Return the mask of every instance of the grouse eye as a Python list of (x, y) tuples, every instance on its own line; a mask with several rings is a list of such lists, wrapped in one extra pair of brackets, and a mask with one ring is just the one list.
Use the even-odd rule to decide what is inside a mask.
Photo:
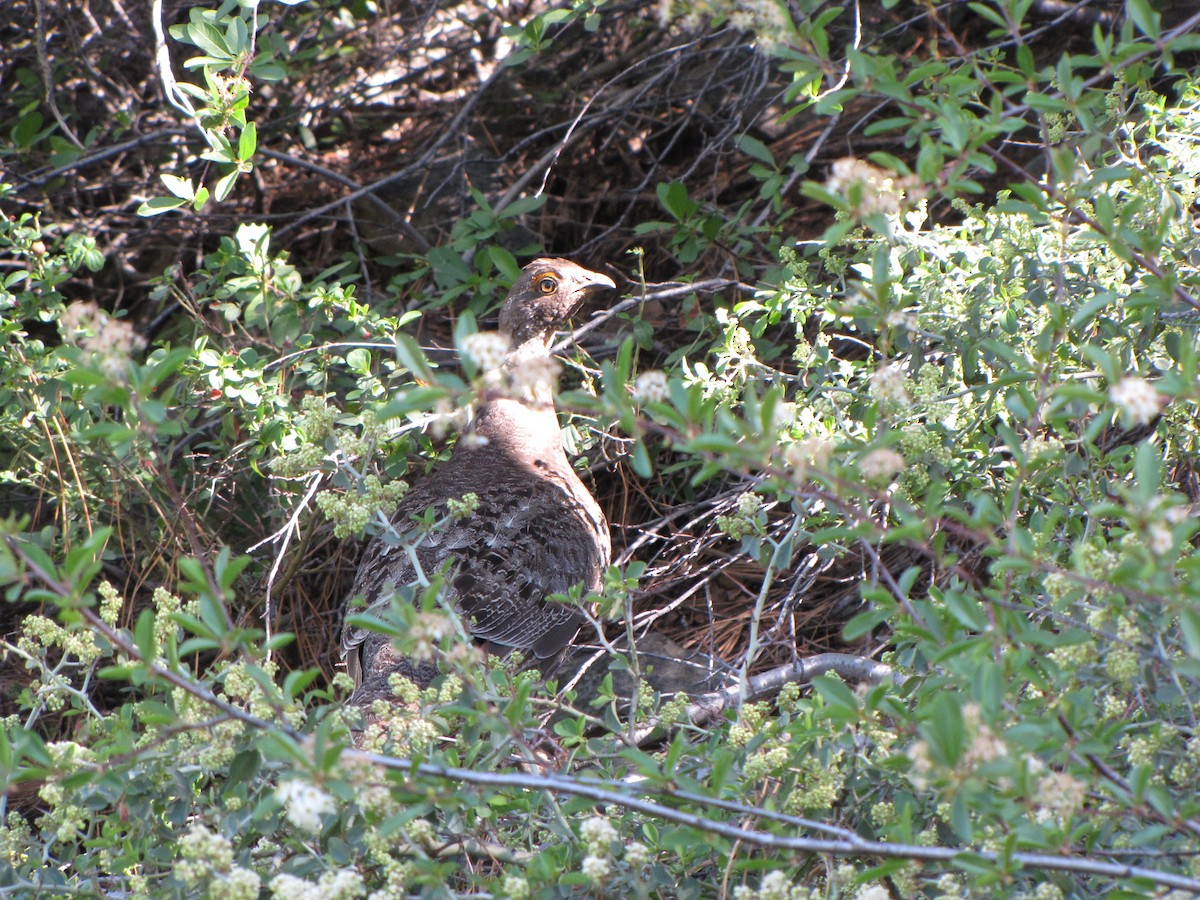
[(558, 282), (551, 276), (544, 276), (537, 281), (537, 288), (543, 293), (552, 293), (558, 288)]

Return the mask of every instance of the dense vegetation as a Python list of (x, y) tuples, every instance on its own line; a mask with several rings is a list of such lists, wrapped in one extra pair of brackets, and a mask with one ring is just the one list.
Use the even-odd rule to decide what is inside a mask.
[[(656, 896), (764, 898), (1190, 896), (1200, 891), (1200, 557), (1197, 548), (1200, 277), (1200, 18), (1187, 3), (994, 0), (943, 3), (722, 0), (700, 3), (310, 2), (143, 6), (39, 0), (0, 11), (6, 102), (0, 110), (0, 532), (0, 784), (0, 895), (255, 898)], [(425, 692), (403, 683), (385, 727), (354, 743), (333, 647), (362, 536), (373, 534), (405, 485), (446, 452), (479, 380), (453, 349), (487, 328), (521, 263), (543, 252), (564, 255), (617, 276), (624, 300), (582, 313), (562, 343), (564, 435), (612, 520), (618, 560), (600, 597), (566, 599), (598, 614), (587, 638), (615, 644), (616, 671), (589, 696), (561, 695), (518, 661), (466, 653), (433, 589), (379, 622), (408, 652), (437, 657), (446, 675)], [(625, 641), (649, 642), (720, 670), (726, 687), (703, 696), (656, 692)]]

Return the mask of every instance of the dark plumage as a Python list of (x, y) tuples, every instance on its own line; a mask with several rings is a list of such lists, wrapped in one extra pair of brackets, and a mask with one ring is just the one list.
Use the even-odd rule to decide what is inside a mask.
[[(563, 259), (539, 259), (525, 267), (501, 309), (499, 327), (511, 344), (497, 380), (508, 386), (490, 394), (448, 461), (405, 495), (391, 520), (395, 531), (414, 544), (421, 570), (430, 577), (449, 565), (442, 596), (455, 606), (472, 636), (546, 659), (556, 656), (578, 631), (582, 618), (567, 605), (546, 602), (546, 597), (582, 584), (585, 590), (598, 589), (611, 555), (609, 528), (601, 510), (566, 458), (552, 395), (554, 376), (548, 348), (553, 336), (590, 292), (616, 287), (610, 279)], [(387, 676), (398, 671), (424, 686), (438, 673), (434, 666), (402, 658), (386, 637), (348, 625), (343, 632), (343, 656), (357, 687), (349, 702), (362, 706), (389, 695)], [(385, 609), (396, 588), (417, 583), (418, 574), (405, 548), (379, 537), (365, 551), (350, 598), (364, 597), (369, 611)], [(475, 512), (449, 522), (447, 502), (470, 493), (479, 497)], [(427, 532), (413, 521), (432, 508), (439, 527)]]

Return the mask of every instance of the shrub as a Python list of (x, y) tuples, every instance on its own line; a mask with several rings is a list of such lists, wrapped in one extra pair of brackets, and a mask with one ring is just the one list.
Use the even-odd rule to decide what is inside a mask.
[[(705, 5), (708, 24), (751, 29), (793, 79), (789, 115), (832, 116), (858, 98), (886, 98), (897, 152), (844, 160), (802, 191), (832, 210), (829, 228), (812, 240), (787, 240), (784, 187), (805, 174), (802, 158), (780, 163), (764, 141), (739, 142), (770, 220), (728, 214), (679, 181), (662, 181), (655, 195), (668, 216), (632, 229), (698, 266), (728, 248), (772, 247), (778, 258), (756, 272), (759, 288), (731, 302), (696, 300), (686, 342), (657, 348), (644, 311), (628, 314), (628, 335), (609, 358), (578, 353), (561, 409), (582, 447), (596, 430), (620, 438), (617, 464), (659, 501), (713, 514), (705, 548), (730, 548), (753, 568), (728, 691), (709, 698), (657, 697), (642, 684), (627, 704), (608, 682), (593, 705), (557, 697), (513, 659), (481, 663), (437, 610), (435, 584), (380, 622), (405, 649), (437, 655), (447, 675), (425, 691), (397, 682), (398, 702), (363, 748), (352, 745), (345, 675), (327, 676), (299, 572), (323, 538), (372, 532), (402, 489), (409, 455), (437, 456), (427, 425), (448, 425), (475, 394), (474, 376), (430, 355), (405, 331), (467, 293), (474, 299), (448, 329), (461, 347), (517, 268), (512, 254), (486, 242), (541, 201), (499, 211), (486, 206), (391, 284), (397, 316), (360, 301), (355, 260), (310, 273), (279, 249), (268, 226), (243, 223), (219, 238), (192, 272), (174, 266), (154, 282), (152, 299), (187, 312), (147, 341), (123, 317), (66, 291), (77, 273), (105, 265), (90, 236), (29, 214), (0, 218), (0, 241), (13, 260), (0, 287), (0, 438), (8, 451), (0, 578), (21, 625), (3, 642), (10, 673), (22, 674), (0, 730), (0, 774), (6, 785), (0, 880), (13, 895), (364, 897), (453, 894), (793, 897), (1179, 895), (1200, 890), (1197, 708), (1200, 644), (1195, 472), (1200, 240), (1194, 227), (1200, 85), (1175, 63), (1198, 50), (1196, 38), (1140, 1), (1087, 52), (1040, 63), (1030, 50), (1028, 1), (970, 5), (991, 31), (985, 50), (925, 58), (852, 43), (831, 75), (835, 12), (804, 1), (805, 20), (788, 25), (774, 6)], [(202, 129), (222, 171), (213, 196), (226, 198), (260, 149), (251, 94), (217, 77), (255, 77), (249, 50), (264, 13), (221, 6), (174, 33), (205, 50)], [(861, 564), (860, 601), (842, 636), (858, 656), (802, 659), (785, 626), (807, 597), (772, 589), (826, 559)], [(563, 26), (595, 27), (612, 13), (598, 4), (536, 15), (516, 33), (515, 67), (536, 59)], [(630, 621), (649, 566), (612, 571), (601, 605)], [(209, 196), (177, 175), (173, 200), (147, 203), (146, 213), (205, 207)], [(289, 75), (267, 54), (258, 78)], [(1037, 155), (1018, 155), (1008, 137), (1031, 143)]]

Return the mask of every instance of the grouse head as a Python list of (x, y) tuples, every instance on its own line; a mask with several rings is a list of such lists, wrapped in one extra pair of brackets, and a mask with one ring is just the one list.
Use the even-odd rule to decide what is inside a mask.
[(512, 287), (500, 312), (499, 331), (509, 337), (514, 349), (534, 339), (548, 345), (553, 334), (561, 328), (589, 294), (604, 289), (615, 289), (615, 284), (608, 276), (588, 270), (568, 260), (559, 258), (540, 258), (524, 267), (521, 275)]

